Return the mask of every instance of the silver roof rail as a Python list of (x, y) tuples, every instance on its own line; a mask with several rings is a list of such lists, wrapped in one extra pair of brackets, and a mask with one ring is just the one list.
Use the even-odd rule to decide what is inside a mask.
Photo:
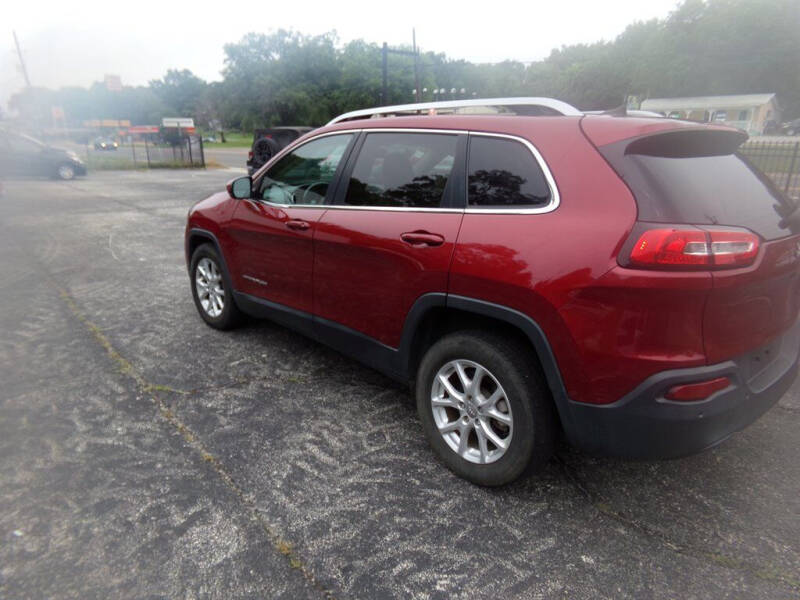
[(518, 97), (514, 98), (497, 98), (444, 101), (387, 106), (353, 111), (339, 115), (330, 121), (327, 125), (332, 125), (340, 122), (364, 118), (376, 118), (382, 116), (388, 116), (406, 113), (422, 113), (447, 109), (456, 109), (474, 107), (500, 107), (523, 106), (536, 106), (548, 108), (566, 116), (580, 116), (584, 114), (574, 107), (562, 101), (550, 98), (538, 97)]

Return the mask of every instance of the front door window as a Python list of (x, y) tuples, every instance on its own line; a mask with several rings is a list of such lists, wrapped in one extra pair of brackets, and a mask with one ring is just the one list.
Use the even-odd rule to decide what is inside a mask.
[(350, 142), (353, 138), (353, 134), (343, 134), (322, 137), (302, 145), (278, 160), (263, 177), (260, 184), (258, 197), (268, 202), (284, 205), (316, 205), (323, 204), (337, 168)]

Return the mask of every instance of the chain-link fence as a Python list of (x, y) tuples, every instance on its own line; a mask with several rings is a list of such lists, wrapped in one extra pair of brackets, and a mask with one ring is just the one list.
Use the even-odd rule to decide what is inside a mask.
[(205, 158), (202, 137), (193, 135), (169, 142), (146, 137), (140, 140), (124, 141), (116, 145), (110, 144), (103, 145), (91, 142), (86, 147), (86, 162), (89, 169), (167, 168), (200, 168), (205, 167)]
[(748, 159), (771, 179), (776, 186), (790, 197), (800, 198), (800, 142), (790, 141), (749, 141), (739, 148), (739, 152)]

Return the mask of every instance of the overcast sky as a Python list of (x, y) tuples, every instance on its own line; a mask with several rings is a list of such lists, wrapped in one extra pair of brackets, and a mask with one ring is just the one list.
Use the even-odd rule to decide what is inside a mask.
[(162, 76), (168, 68), (187, 68), (206, 80), (219, 79), (224, 62), (223, 44), (238, 41), (246, 32), (286, 28), (313, 34), (336, 30), (342, 43), (359, 38), (375, 43), (410, 44), (412, 27), (416, 27), (417, 41), (422, 51), (434, 51), (476, 62), (492, 62), (513, 59), (525, 62), (543, 59), (553, 48), (574, 43), (613, 39), (631, 22), (666, 16), (676, 5), (678, 0), (596, 0), (504, 2), (438, 2), (411, 0), (393, 3), (342, 1), (247, 2), (236, 0), (197, 2), (138, 0), (130, 2), (10, 0), (4, 4), (0, 45), (0, 104), (5, 105), (9, 96), (24, 85), (13, 41), (12, 29), (18, 33), (32, 85), (55, 88), (66, 85), (86, 86), (108, 74), (120, 74), (124, 85), (137, 85)]

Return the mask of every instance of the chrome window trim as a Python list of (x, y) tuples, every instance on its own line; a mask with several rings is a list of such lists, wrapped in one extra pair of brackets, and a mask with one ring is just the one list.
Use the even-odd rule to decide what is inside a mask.
[(445, 134), (460, 135), (469, 134), (468, 130), (457, 129), (431, 128), (386, 127), (380, 127), (370, 128), (366, 127), (358, 130), (367, 134), (375, 132), (384, 133), (392, 133), (396, 132), (409, 133), (422, 133)]
[(467, 163), (466, 182), (466, 214), (545, 214), (556, 210), (560, 204), (560, 196), (557, 185), (547, 164), (540, 152), (532, 143), (522, 137), (506, 134), (482, 132), (470, 132), (469, 136), (491, 137), (511, 140), (522, 144), (530, 151), (543, 174), (550, 190), (550, 202), (544, 206), (528, 208), (514, 207), (505, 208), (501, 207), (489, 207), (483, 208), (469, 206), (469, 167)]
[(532, 208), (506, 208), (500, 207), (470, 208), (468, 194), (468, 172), (465, 172), (466, 182), (465, 208), (387, 207), (359, 206), (323, 204), (279, 204), (260, 199), (253, 200), (271, 206), (283, 208), (321, 208), (329, 210), (366, 210), (396, 212), (422, 212), (484, 214), (545, 214), (556, 210), (560, 204), (560, 196), (557, 185), (547, 164), (540, 152), (531, 142), (524, 138), (509, 134), (452, 129), (383, 127), (377, 128), (345, 129), (322, 133), (305, 140), (300, 145), (287, 147), (262, 167), (265, 173), (257, 173), (252, 179), (266, 175), (266, 169), (289, 152), (320, 138), (333, 135), (369, 133), (428, 133), (492, 137), (511, 140), (523, 144), (531, 153), (545, 177), (551, 192), (551, 199), (549, 205)]
[(348, 210), (398, 212), (417, 212), (440, 213), (465, 213), (464, 209), (454, 208), (448, 208), (402, 207), (363, 206), (339, 205), (330, 205), (326, 207), (330, 210)]
[[(351, 135), (358, 136), (362, 129), (346, 129), (321, 133), (310, 138), (296, 145), (291, 144), (283, 149), (266, 163), (255, 173), (251, 177), (251, 181), (261, 178), (266, 175), (266, 171), (286, 155), (293, 151), (321, 138), (337, 135)], [(283, 208), (325, 208), (331, 206), (326, 204), (299, 204), (277, 203), (268, 201), (261, 198), (251, 198), (255, 201), (265, 205)]]

